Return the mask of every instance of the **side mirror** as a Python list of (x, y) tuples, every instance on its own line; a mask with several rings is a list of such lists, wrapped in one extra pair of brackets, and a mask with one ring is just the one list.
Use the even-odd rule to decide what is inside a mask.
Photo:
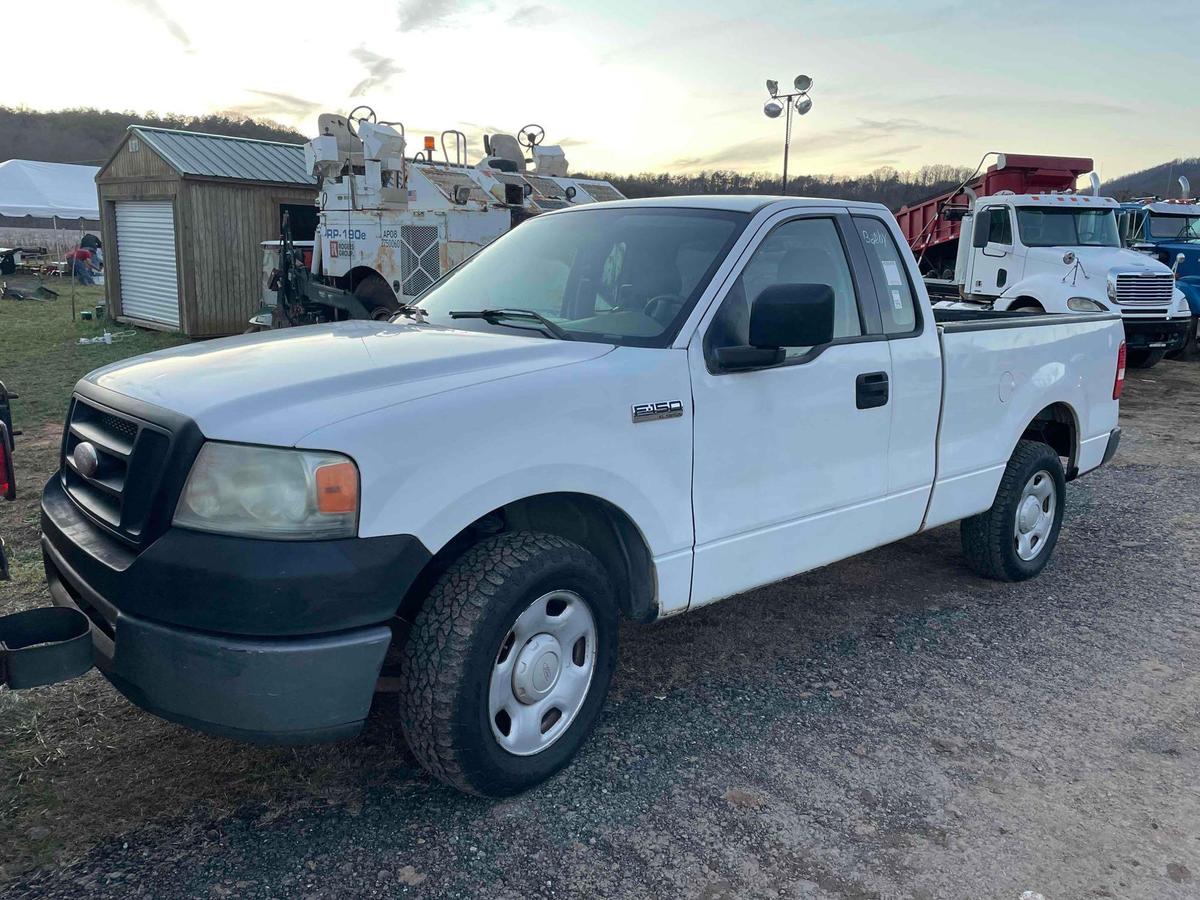
[(775, 365), (783, 361), (786, 347), (808, 347), (826, 344), (833, 340), (835, 297), (831, 286), (823, 284), (779, 284), (766, 289), (757, 297), (750, 314), (748, 346), (719, 348), (716, 352), (718, 362), (724, 369), (746, 369)]
[(990, 215), (976, 214), (972, 239), (972, 246), (977, 249), (983, 248), (987, 245), (990, 228)]

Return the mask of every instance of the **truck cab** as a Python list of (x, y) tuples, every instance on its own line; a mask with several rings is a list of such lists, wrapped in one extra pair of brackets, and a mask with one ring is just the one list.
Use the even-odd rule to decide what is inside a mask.
[(1146, 368), (1160, 361), (1166, 353), (1184, 346), (1191, 315), (1184, 293), (1177, 288), (1172, 270), (1156, 259), (1123, 247), (1116, 216), (1120, 204), (1111, 198), (1059, 192), (1024, 194), (1002, 192), (973, 200), (962, 216), (962, 230), (971, 240), (959, 240), (953, 282), (962, 301), (968, 304), (984, 303), (997, 310), (1067, 313), (1117, 311), (1125, 323), (1129, 366)]
[(1119, 229), (1126, 246), (1153, 258), (1174, 271), (1177, 287), (1187, 300), (1192, 318), (1184, 346), (1195, 348), (1200, 328), (1200, 199), (1163, 200), (1158, 198), (1146, 198), (1122, 204), (1117, 213)]

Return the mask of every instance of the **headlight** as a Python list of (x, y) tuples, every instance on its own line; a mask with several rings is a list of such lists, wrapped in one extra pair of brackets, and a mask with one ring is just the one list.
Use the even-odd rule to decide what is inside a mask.
[(211, 442), (204, 444), (192, 466), (173, 518), (174, 525), (205, 531), (284, 540), (332, 539), (355, 536), (357, 522), (359, 486), (357, 466), (346, 456), (327, 452), (271, 448)]
[(1095, 300), (1084, 297), (1073, 297), (1068, 299), (1067, 306), (1070, 310), (1080, 312), (1100, 312), (1107, 311), (1107, 307)]

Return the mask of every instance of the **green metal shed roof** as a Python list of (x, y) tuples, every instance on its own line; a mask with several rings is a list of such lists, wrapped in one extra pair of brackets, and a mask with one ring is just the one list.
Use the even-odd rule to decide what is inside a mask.
[(128, 130), (154, 149), (166, 162), (183, 175), (302, 185), (314, 185), (317, 180), (306, 171), (303, 145), (207, 134), (135, 125)]

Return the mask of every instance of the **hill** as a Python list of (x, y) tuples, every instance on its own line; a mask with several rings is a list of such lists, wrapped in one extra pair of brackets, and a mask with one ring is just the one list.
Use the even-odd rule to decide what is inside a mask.
[(1102, 194), (1123, 200), (1132, 197), (1159, 196), (1166, 198), (1176, 198), (1180, 196), (1180, 187), (1177, 180), (1180, 175), (1186, 176), (1191, 182), (1193, 197), (1200, 191), (1200, 158), (1178, 159), (1120, 177), (1103, 183)]
[(302, 143), (308, 138), (287, 127), (270, 121), (258, 121), (235, 114), (213, 114), (204, 116), (158, 115), (151, 113), (104, 111), (89, 108), (69, 109), (46, 112), (0, 106), (0, 162), (13, 158), (57, 162), (102, 165), (113, 151), (129, 125), (133, 124), (190, 130), (232, 136)]

